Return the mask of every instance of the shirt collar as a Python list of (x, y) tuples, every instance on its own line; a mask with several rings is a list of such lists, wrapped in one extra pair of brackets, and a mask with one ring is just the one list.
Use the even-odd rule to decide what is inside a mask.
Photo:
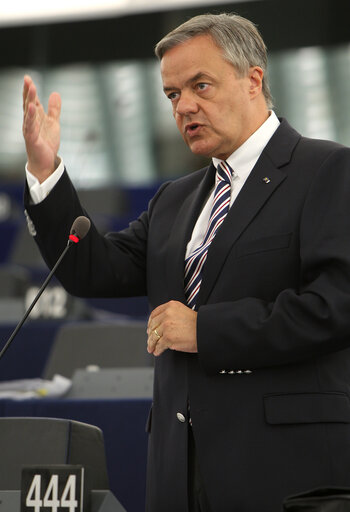
[[(268, 142), (278, 127), (280, 123), (274, 111), (270, 111), (269, 117), (243, 144), (226, 159), (226, 160), (233, 170), (234, 168), (235, 175), (245, 180), (254, 166)], [(215, 167), (223, 160), (213, 157), (212, 160)]]

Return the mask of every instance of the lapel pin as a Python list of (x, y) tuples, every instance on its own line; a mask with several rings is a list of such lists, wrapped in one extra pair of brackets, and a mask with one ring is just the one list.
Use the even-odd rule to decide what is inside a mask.
[(263, 180), (266, 184), (270, 183), (271, 180), (267, 177), (264, 177)]

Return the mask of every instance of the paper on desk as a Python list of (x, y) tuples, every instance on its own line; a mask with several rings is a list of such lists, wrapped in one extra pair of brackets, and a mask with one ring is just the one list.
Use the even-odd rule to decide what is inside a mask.
[(0, 398), (27, 399), (32, 398), (55, 397), (63, 396), (68, 391), (72, 384), (71, 380), (61, 375), (54, 375), (53, 380), (33, 379), (24, 379), (0, 382)]

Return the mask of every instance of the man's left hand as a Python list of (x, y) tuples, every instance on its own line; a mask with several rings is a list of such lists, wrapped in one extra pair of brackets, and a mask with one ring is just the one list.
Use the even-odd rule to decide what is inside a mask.
[(149, 318), (147, 332), (148, 336), (147, 349), (149, 353), (153, 353), (153, 355), (158, 356), (163, 353), (166, 349), (170, 349), (185, 352), (194, 353), (198, 352), (196, 331), (197, 313), (182, 303), (177, 301), (170, 301), (155, 308), (152, 312)]

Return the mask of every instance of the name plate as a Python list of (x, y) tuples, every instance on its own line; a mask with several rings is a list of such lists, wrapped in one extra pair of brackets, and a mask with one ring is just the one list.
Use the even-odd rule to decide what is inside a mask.
[(22, 471), (21, 492), (21, 512), (84, 512), (84, 506), (85, 497), (84, 488), (84, 467), (76, 465), (48, 465), (44, 466), (31, 466), (23, 467)]

